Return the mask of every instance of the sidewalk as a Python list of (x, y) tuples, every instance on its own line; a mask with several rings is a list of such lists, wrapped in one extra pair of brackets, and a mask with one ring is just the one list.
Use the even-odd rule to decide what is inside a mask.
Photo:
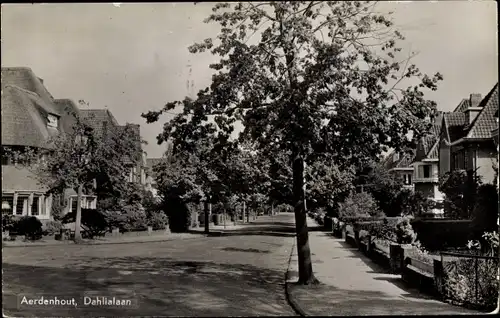
[[(205, 236), (200, 234), (190, 233), (171, 233), (167, 234), (158, 234), (149, 236), (107, 237), (90, 240), (85, 240), (84, 238), (82, 245), (116, 244), (137, 243), (147, 243), (169, 241), (173, 240), (190, 239), (199, 238)], [(67, 240), (61, 241), (50, 239), (52, 240), (30, 242), (16, 241), (3, 241), (2, 247), (25, 247), (48, 246), (70, 245), (75, 244), (72, 240)]]
[[(295, 309), (303, 315), (311, 316), (389, 315), (416, 315), (481, 314), (480, 312), (466, 309), (441, 302), (421, 293), (415, 289), (411, 289), (405, 286), (399, 275), (388, 274), (385, 270), (373, 262), (356, 249), (344, 243), (342, 239), (333, 238), (329, 233), (319, 232), (309, 232), (309, 239), (314, 274), (321, 284), (316, 286), (301, 286), (293, 284), (298, 281), (297, 251), (295, 245), (290, 256), (290, 263), (287, 275), (287, 296)], [(315, 222), (309, 218), (307, 226), (314, 226)]]

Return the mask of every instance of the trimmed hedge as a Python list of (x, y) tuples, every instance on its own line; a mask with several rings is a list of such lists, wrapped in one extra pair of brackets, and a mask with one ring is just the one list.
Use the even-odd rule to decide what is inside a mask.
[(441, 251), (451, 247), (452, 248), (462, 247), (466, 246), (469, 239), (470, 239), (472, 220), (433, 219), (416, 219), (411, 222), (412, 226), (417, 234), (417, 238), (425, 249), (431, 251)]

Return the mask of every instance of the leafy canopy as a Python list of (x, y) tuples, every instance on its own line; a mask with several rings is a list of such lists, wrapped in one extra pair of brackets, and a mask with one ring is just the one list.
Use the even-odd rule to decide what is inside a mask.
[[(377, 156), (388, 147), (399, 149), (415, 146), (415, 142), (430, 128), (430, 123), (423, 120), (435, 113), (436, 104), (424, 98), (424, 89), (435, 90), (442, 74), (437, 73), (432, 77), (421, 73), (415, 65), (409, 63), (410, 57), (401, 59), (401, 49), (397, 44), (403, 37), (388, 17), (376, 12), (376, 3), (355, 1), (282, 1), (270, 2), (218, 3), (213, 8), (213, 12), (204, 22), (220, 24), (220, 32), (218, 36), (193, 45), (189, 49), (191, 53), (209, 52), (220, 57), (219, 61), (208, 66), (215, 71), (210, 87), (199, 91), (196, 98), (170, 102), (160, 111), (151, 111), (143, 115), (148, 123), (157, 121), (162, 113), (180, 107), (183, 112), (164, 125), (163, 133), (158, 136), (159, 143), (172, 138), (178, 147), (191, 150), (197, 139), (206, 134), (216, 134), (220, 141), (227, 141), (234, 128), (234, 124), (239, 121), (245, 126), (241, 138), (253, 139), (258, 147), (275, 154), (279, 148), (301, 154), (310, 161), (315, 161), (318, 157), (327, 158), (343, 169)], [(413, 78), (417, 80), (414, 86), (401, 87), (402, 80)], [(412, 131), (413, 139), (406, 137)]]

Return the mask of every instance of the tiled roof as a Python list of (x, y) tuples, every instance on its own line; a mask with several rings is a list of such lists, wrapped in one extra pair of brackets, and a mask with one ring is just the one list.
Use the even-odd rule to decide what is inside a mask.
[(470, 128), (466, 136), (468, 138), (481, 138), (487, 139), (492, 138), (491, 131), (498, 127), (498, 123), (496, 121), (494, 116), (498, 109), (498, 82), (493, 88), (481, 102), (479, 107), (483, 107), (482, 111), (478, 115), (472, 123)]
[(424, 136), (419, 142), (417, 146), (416, 153), (413, 161), (420, 161), (424, 159), (433, 159), (437, 155), (436, 146), (438, 142), (441, 130), (444, 113), (439, 111), (437, 115), (434, 119), (434, 123), (428, 135)]
[(415, 156), (414, 154), (403, 154), (405, 155), (399, 154), (399, 158), (399, 159), (395, 161), (394, 159), (397, 154), (395, 151), (391, 151), (388, 155), (383, 162), (384, 167), (389, 170), (391, 169), (400, 168), (410, 168), (410, 164), (412, 163)]
[(83, 119), (85, 119), (94, 130), (97, 135), (102, 136), (104, 129), (105, 124), (108, 129), (113, 129), (119, 126), (118, 122), (116, 120), (109, 110), (105, 109), (80, 109), (80, 113)]
[(25, 168), (13, 166), (7, 165), (9, 166), (2, 166), (2, 191), (11, 190), (17, 190), (39, 191), (43, 192), (48, 189), (43, 185), (40, 182), (32, 172)]
[(463, 99), (455, 109), (453, 112), (458, 112), (462, 113), (469, 108), (470, 102), (470, 100), (468, 99)]
[(450, 113), (444, 113), (444, 123), (450, 137), (450, 142), (456, 141), (464, 136), (464, 126), (467, 122), (466, 118), (466, 114), (462, 112), (454, 112)]

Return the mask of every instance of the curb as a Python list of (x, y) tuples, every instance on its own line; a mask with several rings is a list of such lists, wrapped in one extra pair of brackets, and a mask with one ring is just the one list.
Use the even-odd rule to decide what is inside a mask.
[(291, 251), (288, 264), (287, 270), (285, 274), (285, 295), (288, 303), (297, 314), (303, 317), (307, 316), (303, 309), (300, 307), (293, 297), (290, 292), (290, 288), (289, 288), (291, 276), (290, 273), (290, 269), (292, 260), (296, 245), (296, 241), (294, 240)]
[(177, 240), (186, 240), (197, 239), (201, 237), (206, 237), (206, 235), (200, 235), (199, 237), (185, 238), (173, 238), (163, 239), (144, 241), (132, 241), (110, 242), (104, 242), (100, 243), (94, 242), (84, 242), (76, 245), (73, 241), (66, 243), (61, 243), (53, 244), (55, 243), (41, 244), (35, 244), (13, 245), (3, 245), (2, 248), (20, 248), (31, 247), (54, 246), (67, 246), (72, 245), (76, 246), (89, 245), (103, 245), (126, 244), (135, 244), (154, 243), (170, 241)]

